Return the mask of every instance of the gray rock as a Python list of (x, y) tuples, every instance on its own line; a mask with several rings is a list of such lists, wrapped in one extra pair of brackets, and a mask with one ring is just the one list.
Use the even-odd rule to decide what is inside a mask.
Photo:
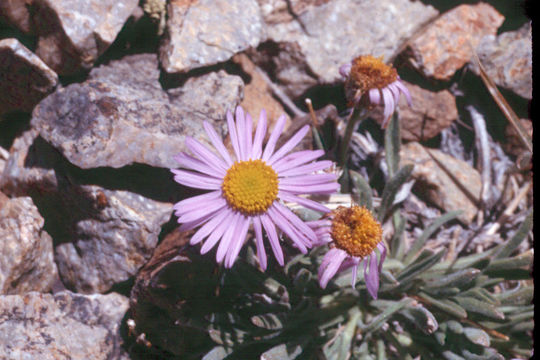
[(454, 158), (438, 150), (425, 148), (417, 142), (412, 142), (403, 146), (400, 153), (401, 159), (401, 165), (414, 164), (412, 176), (416, 181), (413, 191), (428, 202), (445, 211), (462, 210), (459, 220), (468, 225), (472, 222), (478, 212), (477, 204), (479, 200), (482, 184), (478, 171), (463, 161)]
[[(489, 35), (484, 37), (476, 49), (478, 56), (488, 75), (496, 84), (508, 89), (527, 99), (532, 99), (532, 44), (531, 23), (529, 22), (516, 31), (503, 33), (497, 36)], [(474, 72), (479, 74), (479, 69), (473, 61), (471, 65)]]
[(264, 36), (264, 23), (256, 0), (199, 0), (197, 1), (170, 1), (168, 8), (167, 35), (160, 49), (160, 58), (163, 69), (169, 73), (185, 72), (191, 69), (215, 64), (229, 59), (236, 53), (251, 47), (256, 47)]
[(439, 80), (449, 80), (454, 74), (459, 69), (473, 58), (473, 51), (483, 37), (490, 34), (495, 35), (499, 27), (504, 21), (504, 17), (492, 6), (483, 2), (475, 4), (462, 4), (448, 11), (431, 23), (409, 43), (406, 51), (410, 64), (425, 76)]
[(71, 234), (72, 241), (59, 244), (55, 249), (55, 254), (62, 280), (67, 287), (85, 293), (105, 292), (115, 284), (126, 280), (137, 273), (138, 269), (148, 260), (157, 243), (162, 224), (169, 220), (172, 209), (172, 204), (156, 202), (140, 195), (125, 191), (113, 191), (90, 185), (83, 185), (65, 191), (60, 200), (73, 215), (65, 214), (64, 225)]
[(64, 75), (71, 74), (78, 71), (82, 68), (89, 69), (97, 59), (112, 43), (128, 18), (137, 7), (138, 0), (92, 0), (88, 1), (70, 0), (35, 0), (36, 9), (34, 17), (34, 21), (38, 38), (36, 53), (39, 57), (59, 74)]
[(0, 294), (20, 294), (31, 291), (46, 292), (50, 290), (53, 283), (58, 276), (56, 265), (53, 259), (53, 251), (52, 240), (48, 233), (43, 230), (44, 220), (29, 197), (24, 197), (9, 199), (0, 192)]
[(30, 112), (33, 108), (41, 99), (54, 90), (58, 82), (58, 75), (53, 71), (37, 56), (29, 50), (16, 39), (0, 39), (0, 115), (9, 111), (20, 110)]
[[(267, 25), (268, 39), (278, 46), (269, 46), (268, 56), (253, 55), (258, 63), (267, 68), (273, 68), (274, 76), (286, 89), (290, 95), (295, 97), (301, 95), (307, 88), (316, 84), (328, 84), (341, 80), (338, 69), (343, 64), (362, 54), (370, 54), (390, 59), (397, 55), (401, 45), (419, 28), (438, 14), (436, 10), (419, 2), (387, 0), (335, 0), (314, 2), (321, 6), (312, 6), (313, 1), (298, 13), (294, 21), (282, 22), (272, 20)], [(283, 1), (277, 1), (271, 4), (264, 0), (263, 11), (268, 22), (272, 12), (271, 7), (275, 6), (276, 11), (283, 7)]]
[(11, 25), (17, 28), (26, 34), (30, 34), (32, 31), (32, 25), (30, 12), (28, 6), (33, 0), (9, 0), (7, 1), (0, 1), (0, 19), (4, 19)]
[(0, 359), (38, 359), (42, 360), (71, 359), (129, 359), (128, 355), (122, 347), (122, 339), (120, 335), (120, 325), (123, 317), (128, 308), (128, 299), (116, 293), (104, 295), (82, 295), (64, 291), (53, 295), (31, 292), (24, 295), (10, 295), (0, 296)]
[[(147, 260), (156, 244), (162, 225), (169, 219), (172, 207), (167, 198), (157, 201), (149, 197), (153, 194), (144, 196), (137, 194), (153, 185), (157, 190), (174, 194), (171, 190), (172, 177), (165, 168), (162, 172), (139, 168), (119, 173), (115, 170), (104, 170), (84, 171), (73, 166), (38, 135), (36, 130), (29, 130), (14, 142), (4, 172), (0, 178), (0, 189), (11, 196), (30, 195), (45, 216), (46, 228), (55, 241), (55, 256), (61, 278), (66, 286), (81, 292), (90, 293), (107, 291), (115, 284), (130, 279)], [(148, 179), (149, 185), (136, 187), (135, 183)], [(126, 184), (128, 177), (129, 181), (130, 189)]]
[(58, 184), (55, 172), (52, 166), (51, 160), (57, 156), (50, 147), (41, 148), (38, 144), (34, 145), (34, 141), (38, 135), (38, 131), (34, 128), (25, 132), (14, 141), (4, 167), (4, 171), (0, 173), (0, 189), (11, 196), (17, 197), (30, 195), (36, 192), (40, 194), (44, 194), (53, 193), (57, 191)]
[(107, 166), (118, 168), (135, 162), (160, 167), (169, 168), (178, 166), (173, 156), (186, 149), (184, 143), (186, 135), (205, 140), (202, 120), (207, 120), (219, 127), (224, 126), (226, 109), (233, 109), (241, 101), (243, 84), (240, 77), (226, 74), (223, 70), (188, 79), (182, 87), (165, 91), (160, 86), (157, 58), (151, 54), (130, 56), (94, 70), (86, 82), (79, 84), (73, 84), (50, 95), (39, 104), (33, 114), (32, 124), (39, 129), (41, 136), (53, 145), (72, 163), (83, 169)]

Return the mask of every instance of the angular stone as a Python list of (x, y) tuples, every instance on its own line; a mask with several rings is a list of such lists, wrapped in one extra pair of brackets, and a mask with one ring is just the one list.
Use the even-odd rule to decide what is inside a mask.
[(52, 240), (48, 233), (43, 230), (44, 220), (29, 197), (22, 197), (10, 199), (0, 192), (0, 294), (20, 294), (31, 291), (48, 292), (58, 275), (56, 265), (53, 259), (53, 251)]
[[(488, 75), (496, 84), (508, 89), (527, 99), (532, 99), (532, 42), (531, 23), (528, 22), (516, 31), (503, 33), (498, 36), (490, 35), (484, 37), (476, 49), (478, 56)], [(479, 74), (479, 70), (474, 61), (472, 61), (471, 65), (474, 72)]]
[[(414, 164), (412, 176), (416, 181), (413, 191), (425, 200), (445, 211), (462, 210), (459, 220), (466, 224), (470, 224), (478, 212), (477, 204), (479, 199), (482, 185), (479, 173), (465, 162), (454, 158), (438, 150), (425, 148), (417, 142), (412, 142), (403, 146), (401, 150), (401, 165)], [(459, 181), (458, 186), (453, 179)]]
[(88, 80), (80, 84), (73, 84), (50, 95), (37, 106), (33, 114), (32, 124), (39, 129), (41, 136), (54, 146), (72, 163), (83, 169), (102, 167), (120, 167), (134, 163), (141, 163), (164, 168), (178, 167), (173, 157), (185, 149), (184, 141), (187, 135), (207, 142), (203, 127), (203, 120), (207, 120), (223, 133), (226, 111), (235, 107), (242, 97), (243, 83), (240, 77), (226, 74), (223, 70), (191, 78), (181, 87), (164, 91), (159, 82), (159, 70), (156, 56), (148, 54), (130, 56), (92, 71)]
[(17, 197), (30, 195), (35, 191), (39, 193), (48, 193), (56, 191), (58, 184), (55, 172), (52, 168), (50, 159), (54, 158), (55, 154), (47, 151), (47, 148), (43, 149), (38, 146), (33, 146), (34, 141), (38, 135), (38, 131), (34, 128), (25, 132), (13, 142), (9, 155), (5, 163), (4, 171), (0, 173), (0, 189), (11, 196)]
[(272, 93), (268, 85), (263, 78), (261, 74), (256, 70), (255, 65), (245, 54), (238, 54), (233, 57), (233, 61), (241, 66), (243, 71), (247, 73), (250, 77), (250, 82), (245, 85), (244, 92), (244, 96), (241, 103), (239, 104), (244, 110), (250, 114), (255, 122), (258, 120), (261, 110), (265, 110), (267, 114), (267, 117), (270, 122), (270, 128), (273, 128), (273, 124), (281, 115), (285, 114), (287, 117), (286, 130), (290, 125), (290, 119), (280, 102), (277, 101), (272, 95)]
[(137, 273), (138, 269), (147, 261), (157, 243), (161, 227), (170, 217), (173, 205), (154, 201), (140, 195), (125, 191), (114, 191), (91, 185), (84, 185), (71, 189), (61, 197), (61, 204), (74, 213), (73, 217), (66, 214), (65, 225), (72, 234), (73, 241), (58, 244), (55, 249), (57, 263), (62, 280), (67, 287), (85, 293), (105, 292), (115, 284), (126, 280)]
[(407, 51), (409, 60), (412, 65), (426, 76), (441, 80), (449, 80), (455, 72), (472, 59), (474, 50), (484, 36), (496, 34), (497, 30), (504, 20), (504, 16), (499, 13), (490, 5), (486, 3), (479, 3), (474, 5), (463, 4), (445, 13), (433, 22), (408, 45)]
[[(314, 6), (311, 0), (304, 9), (299, 8), (294, 21), (273, 23), (268, 24), (268, 38), (272, 42), (261, 47), (262, 54), (253, 54), (258, 64), (268, 70), (288, 92), (293, 97), (297, 97), (314, 84), (329, 84), (342, 80), (338, 70), (341, 65), (352, 60), (356, 55), (369, 54), (390, 59), (396, 55), (402, 43), (424, 24), (437, 15), (437, 10), (420, 2), (385, 0), (333, 0), (331, 1), (316, 1)], [(278, 1), (273, 4), (278, 9), (284, 6), (282, 2)]]
[(137, 7), (138, 0), (91, 0), (87, 1), (71, 0), (38, 0), (36, 4), (34, 19), (38, 39), (36, 53), (39, 57), (60, 75), (69, 75), (82, 69), (90, 69), (97, 59), (112, 43), (128, 18)]
[[(37, 131), (32, 128), (15, 141), (5, 170), (0, 179), (0, 189), (12, 196), (30, 195), (45, 217), (47, 230), (55, 241), (55, 257), (61, 278), (66, 286), (79, 292), (91, 293), (108, 291), (113, 285), (125, 281), (135, 274), (150, 256), (157, 242), (161, 227), (170, 217), (173, 204), (160, 200), (170, 194), (175, 198), (180, 197), (171, 190), (172, 177), (166, 169), (139, 168), (118, 170), (104, 169), (85, 171), (77, 168), (64, 159), (54, 148), (37, 135)], [(138, 195), (147, 191), (149, 195)], [(154, 186), (156, 190), (148, 189)]]
[(185, 72), (192, 69), (215, 64), (230, 59), (233, 55), (250, 47), (256, 47), (264, 36), (264, 25), (257, 2), (253, 0), (178, 0), (169, 2), (168, 8), (167, 35), (160, 49), (160, 58), (163, 69), (169, 73)]
[(33, 108), (41, 99), (54, 90), (58, 82), (58, 75), (53, 71), (37, 56), (29, 50), (17, 40), (12, 38), (0, 40), (0, 115), (10, 111), (18, 110), (30, 112)]
[[(458, 117), (458, 113), (455, 98), (449, 91), (445, 90), (434, 92), (424, 89), (416, 85), (404, 82), (411, 95), (412, 101), (412, 107), (408, 106), (405, 96), (401, 96), (398, 105), (402, 139), (409, 141), (422, 141), (430, 139), (436, 136), (443, 130), (451, 125)], [(382, 107), (378, 107), (372, 116), (382, 125), (383, 115)]]
[(0, 19), (4, 18), (8, 23), (17, 28), (26, 34), (30, 34), (32, 31), (32, 26), (31, 17), (29, 9), (29, 5), (34, 1), (30, 0), (7, 0), (5, 1), (0, 1)]
[(104, 295), (82, 295), (66, 291), (53, 294), (44, 294), (33, 292), (22, 295), (8, 295), (0, 296), (0, 359), (38, 359), (43, 360), (66, 359), (129, 359), (127, 353), (122, 347), (123, 342), (120, 333), (120, 327), (122, 319), (128, 308), (128, 299), (116, 293)]

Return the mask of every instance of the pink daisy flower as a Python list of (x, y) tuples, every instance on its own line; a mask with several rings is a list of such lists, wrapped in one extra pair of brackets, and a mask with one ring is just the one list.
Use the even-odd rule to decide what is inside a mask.
[(369, 55), (357, 57), (350, 63), (341, 66), (339, 70), (341, 75), (346, 78), (345, 87), (346, 96), (351, 106), (357, 105), (363, 98), (370, 106), (384, 104), (383, 120), (382, 127), (386, 127), (391, 116), (394, 112), (397, 106), (401, 92), (405, 95), (409, 106), (412, 105), (411, 97), (410, 93), (399, 77), (396, 70), (391, 65), (387, 65), (379, 58)]
[(234, 155), (229, 154), (219, 136), (209, 123), (204, 122), (204, 127), (215, 151), (190, 137), (186, 138), (186, 145), (193, 155), (182, 153), (175, 158), (184, 170), (172, 169), (175, 181), (183, 185), (206, 190), (210, 192), (183, 200), (173, 206), (182, 231), (200, 227), (191, 238), (190, 244), (194, 245), (202, 242), (201, 253), (206, 253), (217, 245), (216, 260), (229, 268), (233, 265), (246, 239), (249, 226), (253, 226), (259, 263), (262, 269), (267, 268), (267, 257), (263, 241), (263, 228), (266, 234), (274, 255), (280, 265), (284, 265), (284, 257), (276, 227), (284, 233), (302, 253), (306, 253), (316, 236), (312, 229), (282, 203), (293, 202), (317, 211), (328, 212), (327, 208), (316, 202), (299, 196), (303, 194), (331, 194), (339, 188), (335, 174), (319, 173), (332, 165), (332, 161), (313, 161), (325, 153), (320, 150), (308, 150), (289, 153), (304, 137), (310, 129), (307, 125), (302, 128), (287, 141), (281, 148), (277, 149), (276, 144), (284, 128), (286, 119), (284, 115), (278, 119), (265, 147), (262, 143), (267, 131), (267, 120), (265, 110), (261, 112), (254, 136), (252, 136), (253, 123), (250, 114), (244, 114), (242, 107), (236, 107), (236, 121), (230, 111), (226, 115)]
[[(330, 280), (339, 272), (352, 268), (352, 287), (356, 284), (358, 266), (363, 262), (365, 283), (368, 291), (376, 300), (379, 286), (379, 277), (386, 254), (386, 248), (382, 240), (382, 227), (374, 218), (370, 211), (363, 207), (355, 205), (349, 208), (339, 207), (330, 213), (327, 218), (309, 223), (319, 238), (319, 244), (329, 244), (331, 248), (325, 255), (318, 271), (320, 287), (325, 288)], [(380, 254), (380, 259), (378, 260), (376, 249)]]

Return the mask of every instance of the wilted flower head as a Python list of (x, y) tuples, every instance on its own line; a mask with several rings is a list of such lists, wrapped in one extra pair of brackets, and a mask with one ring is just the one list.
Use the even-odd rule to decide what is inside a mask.
[[(373, 298), (377, 298), (379, 283), (379, 276), (386, 253), (386, 249), (382, 241), (382, 227), (374, 218), (370, 211), (364, 207), (355, 206), (349, 207), (339, 207), (330, 213), (328, 218), (310, 223), (315, 230), (321, 243), (329, 243), (331, 248), (325, 255), (318, 271), (320, 287), (325, 288), (332, 277), (337, 273), (352, 267), (352, 287), (356, 282), (357, 270), (360, 263), (364, 262), (364, 276), (367, 289)], [(380, 259), (377, 263), (376, 248), (380, 253)]]
[(328, 212), (327, 208), (314, 201), (297, 196), (301, 194), (327, 194), (335, 192), (338, 188), (335, 174), (314, 173), (332, 166), (332, 161), (312, 161), (323, 155), (323, 151), (306, 150), (288, 154), (303, 138), (309, 130), (309, 126), (305, 126), (295, 134), (280, 148), (276, 150), (276, 144), (283, 130), (286, 119), (284, 115), (278, 119), (265, 147), (262, 143), (267, 130), (266, 112), (262, 110), (254, 137), (252, 133), (253, 124), (249, 114), (245, 114), (241, 107), (236, 108), (236, 122), (231, 113), (227, 113), (228, 127), (234, 154), (230, 155), (219, 136), (209, 123), (204, 122), (204, 127), (216, 153), (190, 136), (186, 140), (186, 145), (194, 156), (182, 153), (175, 157), (181, 167), (192, 171), (172, 169), (175, 181), (183, 185), (211, 191), (207, 193), (180, 201), (174, 207), (182, 231), (202, 226), (191, 238), (192, 245), (202, 242), (201, 253), (209, 252), (219, 241), (216, 258), (219, 263), (224, 261), (225, 267), (232, 267), (245, 241), (249, 227), (253, 223), (259, 261), (262, 268), (266, 269), (267, 261), (262, 232), (264, 227), (275, 257), (281, 266), (285, 263), (276, 226), (287, 235), (301, 252), (306, 253), (316, 236), (312, 230), (281, 202), (293, 202), (314, 210)]
[(340, 67), (340, 74), (346, 78), (345, 85), (345, 90), (346, 96), (351, 106), (355, 106), (359, 104), (361, 100), (366, 101), (368, 105), (378, 105), (384, 102), (384, 118), (382, 127), (385, 128), (398, 103), (400, 92), (405, 95), (409, 106), (411, 106), (411, 97), (409, 91), (402, 82), (397, 73), (396, 69), (389, 65), (384, 64), (381, 58), (376, 58), (370, 55), (356, 57), (353, 61)]

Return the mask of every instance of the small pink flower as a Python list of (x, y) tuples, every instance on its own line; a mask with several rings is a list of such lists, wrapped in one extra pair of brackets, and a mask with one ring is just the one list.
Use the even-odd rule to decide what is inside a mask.
[(394, 112), (398, 104), (400, 93), (404, 94), (410, 107), (412, 103), (410, 93), (401, 80), (397, 72), (392, 66), (384, 64), (381, 59), (368, 55), (356, 57), (351, 63), (342, 65), (339, 70), (340, 74), (346, 78), (345, 87), (346, 96), (351, 106), (357, 106), (363, 98), (370, 105), (375, 105), (384, 104), (383, 122), (382, 127), (386, 127), (391, 116)]
[[(318, 271), (320, 287), (325, 288), (332, 277), (345, 270), (352, 268), (352, 287), (356, 284), (358, 266), (363, 262), (364, 266), (364, 277), (367, 289), (371, 296), (376, 299), (379, 286), (379, 277), (386, 254), (386, 248), (382, 240), (382, 229), (380, 225), (373, 217), (369, 210), (355, 205), (349, 208), (340, 207), (329, 214), (328, 218), (308, 223), (313, 228), (319, 239), (319, 244), (329, 244), (331, 248), (325, 255)], [(380, 259), (378, 260), (376, 248), (380, 254)]]
[(181, 231), (200, 227), (190, 240), (192, 245), (202, 242), (201, 253), (206, 253), (218, 244), (216, 260), (229, 268), (233, 265), (246, 239), (249, 227), (253, 225), (259, 262), (262, 269), (267, 268), (267, 258), (263, 240), (264, 229), (275, 257), (280, 265), (284, 265), (284, 257), (276, 225), (302, 253), (306, 253), (316, 236), (312, 229), (282, 203), (283, 201), (296, 203), (308, 208), (327, 213), (327, 208), (314, 201), (298, 196), (302, 194), (331, 194), (339, 188), (335, 174), (319, 173), (333, 165), (331, 161), (313, 161), (325, 153), (320, 150), (308, 150), (289, 153), (304, 137), (309, 130), (309, 126), (305, 126), (290, 138), (281, 148), (277, 149), (276, 145), (285, 125), (286, 117), (282, 116), (278, 119), (265, 147), (262, 143), (267, 131), (266, 112), (262, 110), (254, 137), (252, 133), (253, 124), (250, 114), (244, 114), (242, 107), (237, 107), (235, 120), (230, 112), (226, 114), (234, 155), (230, 155), (219, 136), (209, 123), (204, 122), (205, 129), (214, 151), (189, 136), (185, 144), (194, 156), (182, 153), (175, 157), (180, 166), (188, 170), (171, 169), (177, 182), (185, 186), (207, 190), (211, 192), (183, 200), (174, 205)]

